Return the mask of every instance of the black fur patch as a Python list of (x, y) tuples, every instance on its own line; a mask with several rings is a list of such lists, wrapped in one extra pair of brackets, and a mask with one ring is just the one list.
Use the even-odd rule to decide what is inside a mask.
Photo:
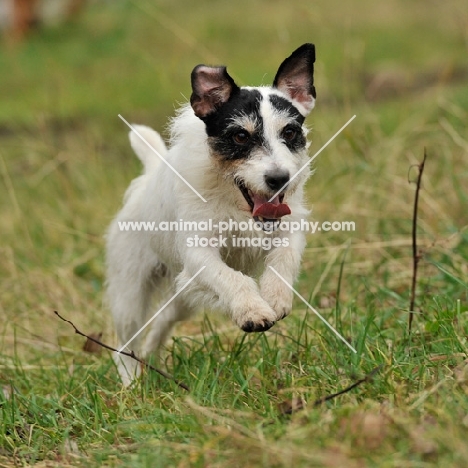
[(305, 118), (289, 100), (277, 95), (270, 95), (269, 98), (273, 107), (279, 111), (287, 114), (293, 119), (290, 124), (287, 125), (283, 131), (287, 128), (291, 128), (296, 132), (296, 136), (290, 140), (284, 139), (284, 142), (289, 149), (293, 152), (303, 149), (306, 145), (306, 139), (302, 130), (302, 126), (304, 122)]
[(281, 96), (280, 96), (274, 94), (269, 96), (270, 101), (273, 107), (280, 111), (288, 114), (292, 118), (296, 120), (301, 127), (304, 122), (305, 118), (293, 104), (287, 99)]
[[(260, 113), (260, 104), (263, 98), (260, 92), (256, 90), (240, 89), (233, 94), (229, 100), (220, 107), (218, 111), (207, 116), (203, 119), (205, 123), (210, 146), (215, 152), (227, 160), (234, 160), (248, 157), (254, 147), (263, 144), (263, 120)], [(236, 133), (245, 129), (242, 127), (234, 128), (232, 125), (233, 121), (244, 116), (257, 123), (256, 130), (250, 137), (247, 143), (243, 144), (236, 143), (234, 137)]]
[[(225, 161), (237, 160), (249, 157), (255, 147), (268, 146), (263, 136), (264, 124), (260, 110), (260, 106), (263, 96), (258, 90), (240, 88), (234, 92), (230, 99), (215, 112), (208, 115), (202, 119), (205, 123), (209, 144), (214, 153), (218, 155)], [(277, 137), (283, 138), (284, 143), (292, 153), (303, 149), (306, 144), (306, 139), (302, 130), (302, 125), (305, 118), (289, 100), (277, 95), (270, 95), (269, 99), (272, 107), (291, 118), (290, 122)], [(245, 118), (255, 123), (255, 131), (233, 125), (234, 121)], [(249, 131), (247, 142), (239, 143), (236, 139), (236, 133)], [(289, 139), (283, 136), (286, 129), (293, 129), (295, 134), (294, 138)]]

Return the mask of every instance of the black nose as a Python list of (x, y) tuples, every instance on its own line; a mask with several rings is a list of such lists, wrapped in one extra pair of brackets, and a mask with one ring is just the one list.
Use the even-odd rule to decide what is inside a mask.
[(276, 191), (282, 188), (290, 179), (288, 170), (273, 170), (275, 171), (270, 171), (265, 174), (264, 177), (265, 182), (270, 189)]

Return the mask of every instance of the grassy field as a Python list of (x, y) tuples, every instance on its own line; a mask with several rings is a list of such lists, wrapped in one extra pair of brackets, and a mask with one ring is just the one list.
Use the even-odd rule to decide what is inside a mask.
[[(122, 1), (93, 3), (75, 23), (44, 28), (18, 47), (5, 44), (0, 49), (0, 325), (0, 466), (263, 467), (468, 467), (468, 75), (468, 12), (463, 0), (405, 2), (264, 0)], [(103, 332), (103, 341), (115, 344), (110, 318), (103, 299), (103, 234), (121, 202), (125, 187), (141, 170), (129, 147), (126, 127), (116, 115), (163, 130), (174, 109), (190, 95), (189, 73), (197, 63), (225, 64), (240, 84), (270, 84), (280, 62), (303, 42), (317, 44), (316, 82), (318, 103), (308, 120), (313, 154), (355, 113), (358, 117), (315, 161), (316, 174), (308, 182), (307, 197), (315, 221), (355, 221), (356, 231), (309, 235), (297, 288), (358, 350), (354, 355), (297, 299), (294, 313), (265, 334), (244, 335), (226, 318), (210, 313), (180, 326), (173, 341), (168, 343), (164, 368), (191, 387), (189, 392), (150, 372), (132, 389), (122, 389), (109, 353), (93, 354), (82, 351), (84, 340), (52, 313), (57, 310), (87, 333)], [(428, 156), (420, 195), (418, 233), (421, 255), (415, 317), (411, 336), (407, 327), (412, 268), (411, 233), (415, 180), (425, 147)], [(317, 407), (312, 402), (345, 388), (379, 366), (379, 372), (355, 389)], [(304, 406), (289, 416), (287, 408)]]

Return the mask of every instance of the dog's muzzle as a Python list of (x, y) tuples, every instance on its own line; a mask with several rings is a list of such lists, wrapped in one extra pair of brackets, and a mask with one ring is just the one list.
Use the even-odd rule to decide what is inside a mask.
[[(289, 206), (283, 202), (285, 194), (283, 193), (278, 195), (270, 201), (271, 197), (263, 194), (254, 193), (252, 190), (248, 189), (242, 180), (237, 180), (236, 182), (238, 187), (249, 206), (254, 220), (261, 223), (264, 230), (271, 230), (271, 226), (279, 223), (280, 218), (291, 213)], [(289, 176), (283, 183), (275, 182), (275, 188), (280, 189), (289, 180)], [(272, 188), (272, 184), (267, 184)]]

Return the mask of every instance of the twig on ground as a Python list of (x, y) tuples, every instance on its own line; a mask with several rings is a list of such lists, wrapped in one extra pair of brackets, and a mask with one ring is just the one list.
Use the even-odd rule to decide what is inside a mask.
[(71, 321), (66, 319), (60, 315), (57, 311), (53, 311), (61, 320), (70, 324), (74, 329), (76, 334), (82, 336), (106, 349), (116, 352), (129, 357), (140, 363), (142, 365), (149, 369), (158, 373), (162, 376), (173, 381), (180, 387), (190, 392), (190, 388), (184, 383), (176, 379), (170, 374), (162, 370), (157, 368), (145, 361), (136, 356), (133, 351), (129, 352), (121, 351), (120, 352), (116, 349), (80, 331)]
[(328, 395), (317, 400), (313, 402), (313, 406), (318, 406), (324, 403), (350, 391), (363, 383), (370, 381), (376, 373), (377, 373), (383, 368), (383, 363), (375, 368), (370, 372), (363, 377), (344, 389), (340, 391), (333, 394)]
[(424, 149), (424, 154), (423, 161), (418, 166), (418, 175), (416, 183), (416, 188), (413, 212), (412, 235), (413, 264), (413, 270), (410, 302), (409, 311), (408, 332), (411, 333), (414, 312), (418, 266), (421, 256), (417, 249), (417, 222), (418, 210), (419, 194), (421, 186), (421, 181), (425, 165), (427, 155), (426, 153), (426, 149)]
[[(363, 383), (370, 381), (374, 376), (377, 373), (383, 368), (383, 363), (375, 368), (370, 372), (363, 377), (347, 387), (338, 392), (319, 398), (312, 403), (312, 407), (316, 407), (339, 396), (349, 392)], [(305, 403), (302, 399), (298, 401), (293, 401), (287, 408), (283, 408), (282, 414), (287, 415), (294, 413), (305, 408)]]

